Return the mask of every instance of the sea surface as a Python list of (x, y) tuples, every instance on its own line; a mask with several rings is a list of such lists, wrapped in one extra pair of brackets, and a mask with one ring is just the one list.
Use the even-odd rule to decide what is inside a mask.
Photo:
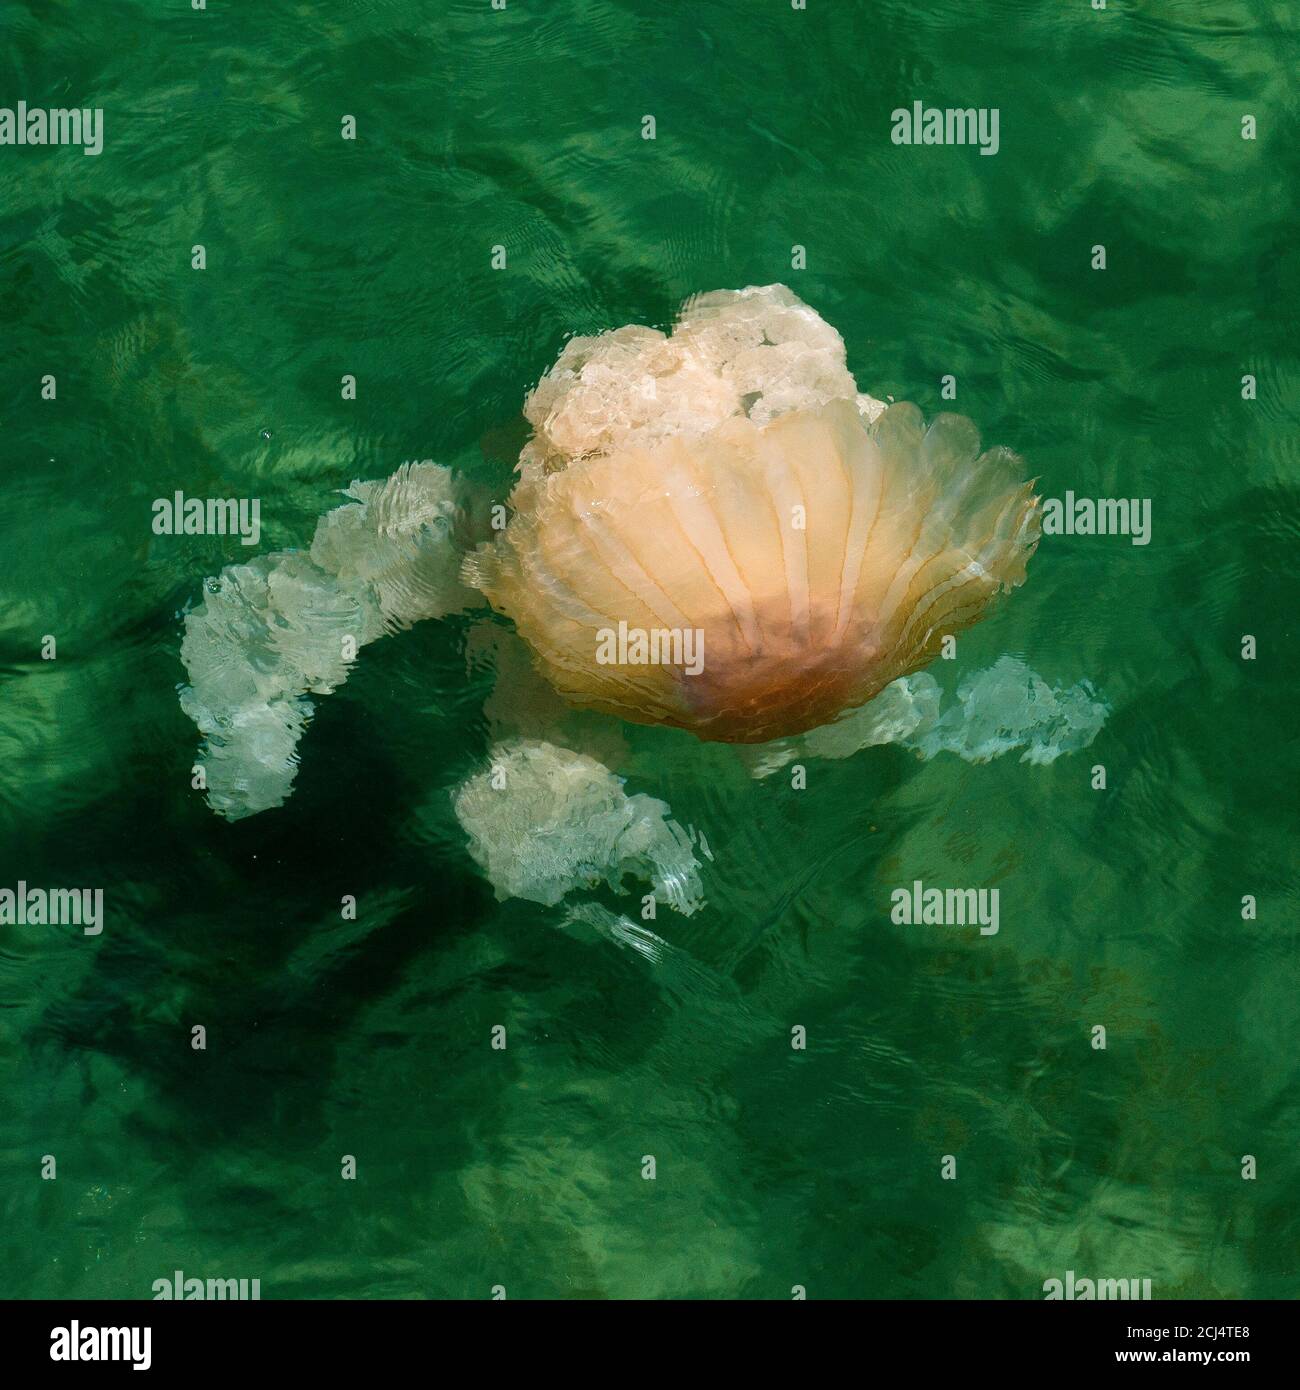
[[(102, 888), (104, 928), (0, 924), (0, 1296), (141, 1299), (172, 1275), (259, 1279), (262, 1298), (738, 1298), (1038, 1298), (1051, 1278), (1150, 1278), (1155, 1296), (1293, 1298), (1300, 1287), (1297, 629), (1300, 499), (1297, 13), (1279, 0), (1088, 1), (608, 0), (361, 0), (349, 4), (2, 0), (0, 105), (102, 107), (104, 150), (0, 145), (0, 884)], [(878, 748), (758, 781), (732, 750), (668, 730), (613, 726), (620, 775), (708, 837), (702, 911), (641, 923), (639, 889), (575, 894), (658, 936), (645, 951), (560, 908), (497, 899), (468, 854), (448, 793), (485, 763), (494, 672), (475, 656), (483, 615), (424, 623), (365, 649), (346, 685), (319, 701), (287, 804), (230, 825), (190, 786), (198, 736), (179, 706), (181, 623), (212, 575), (255, 554), (303, 547), (346, 485), (433, 458), (504, 498), (524, 431), (521, 402), (570, 335), (670, 320), (692, 293), (783, 281), (841, 331), (861, 390), (964, 413), (1024, 456), (1044, 495), (1149, 500), (1151, 536), (1045, 536), (1022, 588), (962, 639), (946, 685), (1012, 654), (1056, 687), (1089, 681), (1111, 710), (1094, 744), (1045, 765)], [(1000, 931), (893, 923), (890, 894), (914, 883), (999, 889)], [(154, 535), (152, 503), (175, 493), (261, 499), (261, 538)], [(999, 111), (999, 149), (893, 144), (890, 113), (913, 103)]]

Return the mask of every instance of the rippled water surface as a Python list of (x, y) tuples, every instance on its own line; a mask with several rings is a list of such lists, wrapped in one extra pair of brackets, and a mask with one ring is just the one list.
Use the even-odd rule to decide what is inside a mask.
[[(1049, 1277), (1151, 1278), (1157, 1296), (1294, 1296), (1298, 1252), (1296, 586), (1299, 505), (1296, 17), (1281, 2), (893, 3), (627, 0), (224, 5), (7, 1), (0, 13), (0, 104), (102, 106), (105, 151), (0, 146), (0, 883), (103, 887), (105, 929), (0, 925), (0, 1294), (139, 1298), (170, 1272), (260, 1279), (263, 1296), (743, 1296), (1039, 1297)], [(1112, 709), (1093, 747), (1043, 766), (876, 748), (809, 766), (808, 789), (752, 778), (733, 750), (669, 731), (610, 726), (610, 762), (709, 838), (705, 909), (652, 923), (659, 943), (493, 894), (468, 856), (447, 792), (481, 766), (490, 736), (481, 618), (430, 622), (368, 648), (345, 686), (320, 702), (286, 806), (228, 825), (190, 787), (196, 733), (177, 703), (181, 617), (223, 565), (249, 558), (236, 538), (153, 535), (151, 501), (173, 494), (261, 498), (261, 552), (301, 547), (346, 484), (431, 457), (503, 496), (524, 434), (519, 405), (570, 334), (668, 320), (691, 292), (785, 281), (843, 333), (861, 389), (941, 409), (940, 378), (957, 378), (956, 407), (1025, 456), (1045, 495), (1150, 498), (1152, 537), (1045, 537), (1022, 589), (962, 640), (952, 681), (1012, 653), (1056, 685), (1090, 680)], [(1000, 889), (1001, 931), (894, 925), (889, 893), (914, 881)], [(891, 144), (890, 111), (913, 101), (1000, 110), (1000, 151)], [(587, 899), (636, 918), (639, 899), (600, 890)]]

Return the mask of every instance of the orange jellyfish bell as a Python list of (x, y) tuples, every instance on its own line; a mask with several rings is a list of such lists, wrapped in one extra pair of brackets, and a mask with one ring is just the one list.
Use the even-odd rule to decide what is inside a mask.
[[(1020, 584), (1039, 535), (1039, 508), (1018, 456), (1002, 448), (980, 453), (977, 429), (962, 416), (939, 415), (926, 427), (916, 406), (899, 402), (870, 419), (878, 403), (848, 393), (825, 401), (826, 360), (816, 363), (807, 405), (787, 388), (800, 378), (803, 338), (812, 336), (798, 309), (838, 342), (838, 334), (786, 291), (776, 304), (798, 333), (793, 353), (769, 329), (753, 344), (753, 313), (729, 329), (721, 363), (691, 343), (689, 317), (672, 337), (653, 344), (655, 376), (698, 393), (700, 376), (708, 376), (704, 428), (602, 430), (601, 451), (554, 458), (535, 442), (526, 451), (507, 529), (468, 559), (465, 572), (530, 645), (540, 670), (567, 701), (636, 722), (680, 726), (709, 741), (763, 742), (823, 725), (934, 658), (943, 638), (979, 620), (996, 594)], [(779, 353), (783, 405), (762, 421), (763, 392), (735, 390), (731, 415), (725, 393), (735, 360), (760, 349)], [(767, 291), (742, 291), (729, 302), (747, 310)], [(665, 408), (682, 415), (682, 401), (669, 388)], [(664, 356), (679, 341), (685, 365)]]

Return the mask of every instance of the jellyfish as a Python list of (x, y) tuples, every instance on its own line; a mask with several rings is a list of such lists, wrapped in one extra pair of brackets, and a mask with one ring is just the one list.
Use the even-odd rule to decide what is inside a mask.
[(900, 402), (868, 430), (852, 405), (836, 402), (812, 411), (793, 411), (760, 428), (748, 420), (729, 421), (708, 434), (589, 458), (516, 491), (514, 517), (500, 538), (472, 556), (464, 571), (529, 644), (541, 670), (566, 700), (637, 723), (673, 725), (709, 740), (757, 744), (818, 727), (932, 661), (942, 640), (981, 618), (996, 595), (1020, 584), (1039, 535), (1036, 502), (1007, 451), (979, 453), (972, 427), (958, 416), (941, 416), (925, 428), (915, 407)]
[(732, 744), (757, 779), (798, 757), (841, 758), (882, 743), (907, 747), (923, 760), (948, 752), (978, 763), (1017, 748), (1039, 765), (1093, 741), (1108, 711), (1089, 684), (1054, 689), (1012, 655), (966, 678), (946, 710), (938, 683), (924, 669), (950, 637), (986, 616), (997, 598), (1022, 584), (1040, 536), (1040, 505), (1021, 459), (1007, 448), (984, 449), (970, 420), (860, 393), (839, 332), (783, 285), (707, 293), (688, 302), (669, 332), (636, 324), (569, 341), (524, 402), (532, 434), (521, 452), (503, 526), (490, 537), (469, 517), (471, 484), (440, 465), (405, 466), (387, 480), (352, 483), (349, 504), (323, 516), (307, 552), (283, 552), (226, 569), (186, 620), (182, 705), (204, 734), (210, 806), (231, 821), (280, 805), (289, 795), (313, 701), (343, 683), (360, 647), (418, 622), (468, 612), (475, 622), (466, 651), (492, 656), (499, 684), (487, 711), (494, 744), (449, 796), (472, 859), (500, 896), (554, 905), (575, 892), (641, 879), (667, 907), (687, 915), (704, 905), (708, 839), (647, 792), (632, 790), (600, 758), (620, 761), (622, 723), (671, 726), (705, 741)]
[(636, 329), (570, 344), (529, 403), (537, 434), (524, 454), (506, 528), (467, 559), (463, 573), (530, 645), (538, 668), (566, 701), (635, 723), (671, 725), (713, 742), (764, 743), (822, 726), (932, 661), (944, 639), (982, 618), (996, 596), (1021, 584), (1040, 534), (1039, 505), (1019, 457), (1006, 448), (981, 451), (976, 427), (964, 417), (942, 413), (927, 424), (915, 405), (860, 398), (845, 368), (839, 335), (780, 286), (698, 301), (670, 338)]
[(465, 491), (445, 466), (407, 463), (385, 481), (354, 481), (343, 493), (351, 500), (321, 517), (308, 551), (276, 552), (227, 569), (206, 584), (204, 601), (186, 614), (180, 654), (190, 681), (180, 692), (180, 704), (205, 738), (197, 763), (211, 808), (230, 821), (281, 805), (290, 794), (298, 765), (297, 746), (315, 709), (309, 694), (327, 694), (346, 681), (359, 649), (388, 632), (465, 609), (481, 599), (463, 588), (457, 574), (460, 557), (453, 535), (467, 526)]
[(666, 803), (641, 793), (628, 797), (621, 780), (595, 759), (541, 741), (520, 739), (494, 746), (489, 768), (467, 780), (454, 795), (455, 814), (469, 836), (469, 852), (495, 887), (498, 898), (517, 897), (553, 907), (576, 886), (606, 881), (616, 891), (621, 891), (625, 874), (652, 883), (656, 900), (687, 916), (698, 908), (702, 894), (695, 851), (698, 836), (669, 818)]

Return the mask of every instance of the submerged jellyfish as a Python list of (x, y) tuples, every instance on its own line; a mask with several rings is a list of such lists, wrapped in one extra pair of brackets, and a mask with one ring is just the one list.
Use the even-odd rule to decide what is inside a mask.
[(981, 453), (976, 428), (962, 416), (940, 415), (926, 426), (916, 406), (859, 399), (835, 331), (780, 287), (700, 300), (673, 334), (574, 341), (529, 404), (539, 436), (523, 455), (509, 526), (468, 560), (463, 575), (515, 624), (547, 679), (569, 702), (636, 722), (678, 726), (709, 740), (756, 744), (817, 728), (932, 660), (943, 638), (980, 619), (996, 594), (1020, 584), (1039, 537), (1039, 505), (1017, 455), (1000, 448)]
[(464, 609), (476, 600), (459, 582), (455, 531), (465, 523), (462, 490), (446, 467), (406, 463), (384, 482), (354, 482), (343, 494), (352, 500), (321, 517), (308, 552), (279, 552), (227, 568), (207, 585), (204, 602), (186, 615), (181, 655), (191, 682), (179, 692), (182, 707), (205, 737), (200, 759), (210, 806), (234, 821), (281, 804), (290, 793), (298, 765), (297, 745), (314, 710), (308, 694), (328, 694), (346, 680), (358, 650), (387, 632)]
[[(1019, 747), (1036, 764), (1092, 742), (1107, 713), (1088, 686), (1053, 690), (1015, 657), (968, 678), (947, 710), (926, 666), (945, 638), (981, 619), (999, 594), (1020, 585), (1039, 538), (1039, 506), (1019, 457), (1001, 447), (983, 452), (971, 421), (941, 414), (927, 425), (915, 405), (884, 403), (858, 391), (838, 332), (782, 285), (706, 294), (688, 304), (669, 334), (639, 325), (570, 340), (524, 404), (533, 433), (520, 456), (507, 526), (480, 543), (465, 504), (466, 482), (440, 466), (405, 467), (387, 481), (352, 484), (349, 504), (322, 517), (308, 553), (281, 553), (227, 569), (186, 621), (184, 706), (204, 735), (210, 805), (232, 821), (279, 804), (289, 795), (312, 700), (342, 684), (359, 649), (386, 633), (489, 603), (517, 629), (481, 623), (470, 649), (494, 652), (499, 684), (488, 709), (496, 740), (483, 766), (449, 794), (472, 856), (499, 894), (555, 905), (572, 890), (639, 877), (669, 906), (687, 914), (701, 906), (707, 840), (671, 819), (668, 805), (624, 785), (593, 753), (620, 762), (619, 720), (683, 728), (706, 740), (763, 746), (741, 751), (756, 778), (797, 757), (841, 757), (882, 742), (981, 761)], [(529, 651), (536, 676), (513, 654)]]

